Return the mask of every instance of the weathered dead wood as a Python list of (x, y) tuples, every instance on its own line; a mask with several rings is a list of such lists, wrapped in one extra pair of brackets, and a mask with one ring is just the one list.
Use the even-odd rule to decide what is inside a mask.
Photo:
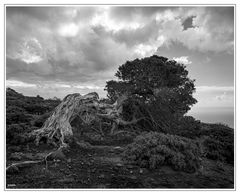
[(19, 169), (24, 168), (31, 167), (33, 165), (39, 164), (43, 164), (44, 161), (43, 160), (39, 160), (37, 161), (27, 161), (16, 163), (14, 163), (10, 165), (6, 168), (6, 172), (7, 174), (10, 173), (15, 173), (19, 171)]
[(36, 130), (31, 134), (37, 137), (35, 138), (37, 146), (42, 139), (48, 140), (45, 142), (52, 144), (56, 146), (67, 147), (68, 145), (67, 143), (73, 141), (73, 133), (71, 123), (73, 121), (78, 123), (82, 123), (90, 126), (94, 122), (99, 122), (99, 132), (103, 134), (101, 127), (101, 120), (104, 118), (110, 120), (112, 126), (111, 131), (112, 135), (115, 132), (119, 125), (130, 125), (135, 124), (145, 118), (143, 117), (137, 119), (134, 115), (131, 121), (126, 121), (122, 119), (123, 104), (125, 100), (129, 97), (125, 94), (119, 97), (115, 103), (111, 105), (112, 104), (100, 103), (99, 101), (99, 97), (97, 93), (93, 92), (83, 96), (79, 94), (73, 94), (67, 95), (59, 105), (55, 109), (51, 116), (47, 119), (42, 128)]
[(36, 138), (36, 144), (38, 145), (42, 138), (46, 138), (47, 142), (57, 146), (58, 145), (62, 146), (67, 147), (66, 141), (71, 141), (73, 134), (72, 128), (70, 123), (74, 120), (77, 116), (80, 117), (83, 122), (88, 124), (95, 120), (95, 115), (88, 112), (89, 109), (95, 109), (98, 105), (98, 93), (92, 93), (82, 96), (79, 94), (72, 94), (65, 97), (61, 104), (57, 106), (51, 116), (47, 119), (42, 128), (36, 130), (32, 133)]

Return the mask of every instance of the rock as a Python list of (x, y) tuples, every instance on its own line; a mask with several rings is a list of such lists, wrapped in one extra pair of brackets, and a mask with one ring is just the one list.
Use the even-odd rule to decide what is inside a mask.
[(12, 174), (20, 172), (19, 171), (18, 167), (13, 165), (9, 167), (6, 169), (6, 174)]
[(72, 161), (70, 157), (68, 160), (67, 158), (67, 163), (71, 163)]
[(54, 151), (50, 153), (46, 156), (46, 160), (48, 161), (59, 160), (66, 160), (66, 156), (64, 154), (61, 150), (57, 150), (55, 151)]
[(124, 148), (120, 147), (121, 146), (117, 146), (115, 147), (114, 148), (115, 152), (123, 152)]
[(12, 153), (10, 156), (10, 160), (18, 161), (22, 160), (23, 154), (24, 153), (18, 152), (14, 152), (16, 153)]
[(140, 168), (139, 171), (140, 174), (143, 174), (148, 172), (148, 169), (144, 168)]
[(117, 163), (116, 166), (119, 167), (123, 167), (123, 164), (121, 163)]

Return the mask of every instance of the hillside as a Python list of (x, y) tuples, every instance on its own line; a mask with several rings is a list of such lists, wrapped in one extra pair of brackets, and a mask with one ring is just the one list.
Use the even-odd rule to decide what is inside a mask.
[[(6, 181), (7, 188), (123, 188), (234, 188), (234, 134), (233, 129), (221, 124), (208, 124), (197, 121), (194, 118), (186, 117), (177, 128), (164, 133), (158, 132), (154, 133), (133, 131), (129, 128), (125, 127), (126, 132), (115, 135), (111, 135), (106, 132), (103, 135), (88, 126), (79, 126), (83, 131), (75, 131), (74, 135), (76, 143), (71, 145), (71, 150), (64, 153), (64, 157), (52, 159), (46, 167), (46, 162), (42, 161), (41, 163), (28, 167), (12, 170), (6, 174), (7, 183)], [(7, 166), (12, 164), (29, 160), (40, 160), (55, 149), (43, 143), (36, 147), (30, 138), (26, 135), (33, 130), (40, 128), (56, 106), (60, 104), (61, 100), (45, 100), (39, 96), (35, 97), (27, 97), (9, 88), (6, 91), (6, 142)], [(140, 155), (137, 162), (133, 162), (125, 157), (138, 156), (136, 151), (140, 151)], [(188, 171), (189, 166), (196, 166), (196, 171)], [(161, 147), (167, 148), (163, 154)], [(155, 164), (153, 164), (151, 159), (155, 159)], [(161, 160), (164, 153), (164, 161)], [(147, 150), (153, 152), (148, 154)], [(145, 157), (149, 154), (149, 159)], [(180, 158), (174, 155), (180, 155)]]

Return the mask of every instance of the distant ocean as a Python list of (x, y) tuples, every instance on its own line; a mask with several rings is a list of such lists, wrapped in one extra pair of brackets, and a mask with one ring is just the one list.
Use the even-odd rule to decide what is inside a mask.
[(207, 123), (223, 123), (228, 125), (229, 127), (234, 128), (234, 108), (232, 107), (198, 107), (194, 108), (194, 107), (186, 114), (194, 117), (197, 119)]

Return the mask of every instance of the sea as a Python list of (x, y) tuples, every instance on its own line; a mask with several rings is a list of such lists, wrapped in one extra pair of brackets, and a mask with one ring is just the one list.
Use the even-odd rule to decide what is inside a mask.
[(198, 120), (208, 123), (220, 123), (225, 124), (232, 128), (234, 128), (234, 108), (232, 107), (193, 107), (187, 114), (187, 115), (192, 116)]

